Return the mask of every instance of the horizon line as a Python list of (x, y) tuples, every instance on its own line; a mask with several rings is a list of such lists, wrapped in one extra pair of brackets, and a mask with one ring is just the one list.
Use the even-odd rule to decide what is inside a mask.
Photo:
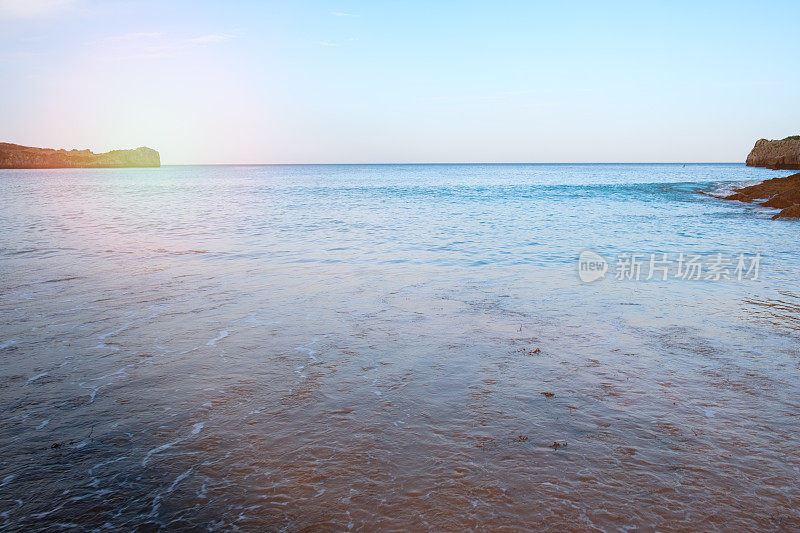
[(698, 165), (721, 164), (738, 164), (745, 165), (744, 161), (732, 161), (684, 162), (680, 161), (676, 162), (664, 161), (662, 162), (388, 162), (326, 163), (162, 163), (161, 166), (335, 166), (359, 166), (422, 165)]

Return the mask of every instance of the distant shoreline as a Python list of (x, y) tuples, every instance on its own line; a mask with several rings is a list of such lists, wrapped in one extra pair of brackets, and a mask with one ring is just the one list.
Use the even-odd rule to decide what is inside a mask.
[(89, 150), (70, 150), (32, 147), (2, 142), (0, 146), (0, 169), (48, 169), (71, 168), (122, 168), (145, 167), (161, 167), (160, 154), (155, 150), (145, 147), (141, 147), (131, 150), (114, 150), (104, 153), (96, 154)]
[(648, 165), (684, 165), (688, 166), (697, 165), (737, 165), (746, 166), (744, 162), (689, 162), (685, 163), (675, 162), (574, 162), (533, 163), (481, 162), (415, 162), (411, 163), (394, 162), (390, 163), (192, 163), (162, 164), (161, 167), (204, 166), (228, 166), (235, 167), (278, 166), (569, 166), (627, 165), (637, 165), (641, 166)]

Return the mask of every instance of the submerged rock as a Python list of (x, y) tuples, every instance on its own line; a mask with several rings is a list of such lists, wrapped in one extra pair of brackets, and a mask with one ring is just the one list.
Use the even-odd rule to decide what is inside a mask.
[(753, 198), (742, 193), (735, 193), (723, 198), (727, 200), (746, 202), (752, 202)]
[[(770, 199), (778, 195), (782, 195), (794, 193), (800, 191), (800, 172), (786, 177), (776, 178), (770, 179), (758, 184), (741, 188), (734, 189), (736, 194), (731, 196), (739, 196), (748, 197), (751, 199)], [(739, 199), (729, 197), (725, 199)]]
[(733, 190), (735, 192), (723, 199), (750, 202), (757, 200), (765, 200), (760, 205), (764, 207), (770, 207), (784, 210), (771, 218), (800, 218), (800, 173), (786, 177), (770, 179), (758, 184)]
[(87, 168), (156, 167), (160, 167), (160, 156), (157, 151), (146, 147), (140, 147), (134, 150), (114, 150), (106, 153), (96, 154), (88, 150), (58, 150), (23, 146), (9, 143), (0, 143), (0, 168), (8, 169)]
[(800, 170), (800, 135), (785, 138), (781, 140), (773, 140), (761, 139), (756, 142), (754, 147), (751, 151), (746, 160), (746, 166), (763, 167), (774, 169), (781, 169)]
[(800, 219), (800, 205), (796, 204), (791, 206), (784, 209), (777, 214), (772, 217), (773, 220), (780, 219)]
[(782, 209), (796, 204), (800, 204), (800, 189), (793, 189), (786, 192), (778, 194), (774, 196), (765, 202), (764, 201), (761, 205), (765, 207), (770, 207)]

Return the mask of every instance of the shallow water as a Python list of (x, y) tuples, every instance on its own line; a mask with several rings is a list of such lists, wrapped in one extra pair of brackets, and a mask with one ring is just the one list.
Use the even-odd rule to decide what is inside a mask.
[[(0, 171), (4, 207), (0, 213), (0, 396), (3, 413), (0, 429), (0, 527), (7, 530), (133, 528), (287, 530), (439, 529), (454, 530), (584, 529), (731, 530), (791, 529), (799, 526), (800, 261), (796, 223), (768, 220), (772, 212), (699, 194), (782, 174), (732, 165), (391, 165), (345, 166), (164, 167), (159, 169)], [(588, 248), (610, 258), (622, 253), (762, 254), (759, 279), (580, 282), (577, 255)]]

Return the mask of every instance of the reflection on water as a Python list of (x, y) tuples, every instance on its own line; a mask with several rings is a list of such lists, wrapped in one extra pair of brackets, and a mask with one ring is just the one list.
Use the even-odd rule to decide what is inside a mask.
[[(574, 169), (509, 170), (474, 167), (438, 169), (383, 168), (376, 178), (382, 187), (364, 186), (340, 167), (300, 169), (292, 187), (282, 182), (289, 170), (188, 168), (135, 171), (8, 174), (0, 262), (0, 345), (3, 418), (0, 428), (0, 525), (8, 530), (93, 528), (334, 529), (620, 529), (791, 529), (800, 523), (798, 435), (798, 262), (793, 228), (746, 213), (745, 208), (696, 199), (692, 189), (710, 184), (668, 186), (683, 169), (645, 165), (637, 171), (664, 183), (653, 192), (634, 185), (556, 187), (546, 182), (559, 174), (568, 183)], [(586, 245), (607, 251), (762, 251), (764, 278), (755, 282), (603, 282), (585, 285), (578, 282), (573, 261)], [(744, 178), (742, 167), (697, 166), (695, 182)], [(414, 180), (446, 183), (420, 192)], [(547, 191), (526, 183), (545, 180)]]
[(774, 297), (768, 297), (744, 298), (742, 302), (743, 312), (749, 313), (752, 318), (761, 321), (769, 327), (789, 333), (800, 331), (800, 296), (790, 291), (777, 290)]

